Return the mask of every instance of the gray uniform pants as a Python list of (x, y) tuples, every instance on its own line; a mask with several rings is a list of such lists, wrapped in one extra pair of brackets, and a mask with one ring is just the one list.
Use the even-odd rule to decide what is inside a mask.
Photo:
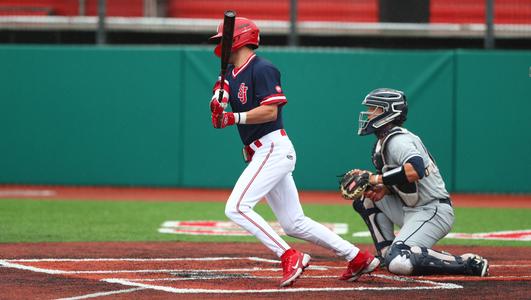
[(378, 218), (380, 227), (385, 236), (392, 236), (393, 232), (393, 223), (401, 229), (393, 242), (394, 243), (401, 241), (410, 247), (415, 246), (431, 248), (436, 243), (449, 233), (454, 221), (454, 212), (452, 207), (448, 204), (439, 202), (439, 200), (435, 200), (424, 205), (415, 207), (406, 207), (396, 195), (386, 195), (383, 199), (375, 203), (378, 208), (383, 212), (388, 219), (383, 218)]

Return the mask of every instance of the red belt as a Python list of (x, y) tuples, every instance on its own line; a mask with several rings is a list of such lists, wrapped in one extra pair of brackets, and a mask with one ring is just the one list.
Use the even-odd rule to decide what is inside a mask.
[[(250, 162), (255, 152), (256, 151), (252, 149), (251, 144), (253, 145), (257, 148), (256, 149), (260, 148), (263, 144), (260, 140), (261, 139), (257, 139), (250, 144), (243, 147), (243, 154), (245, 162)], [(283, 136), (287, 136), (286, 132), (284, 129), (280, 129), (280, 134)]]

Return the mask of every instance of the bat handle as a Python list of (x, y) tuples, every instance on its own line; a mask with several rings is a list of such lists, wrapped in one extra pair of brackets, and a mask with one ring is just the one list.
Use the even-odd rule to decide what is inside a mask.
[(220, 79), (221, 80), (220, 85), (221, 89), (218, 98), (218, 102), (221, 103), (224, 95), (225, 87), (225, 70), (224, 70), (221, 72)]

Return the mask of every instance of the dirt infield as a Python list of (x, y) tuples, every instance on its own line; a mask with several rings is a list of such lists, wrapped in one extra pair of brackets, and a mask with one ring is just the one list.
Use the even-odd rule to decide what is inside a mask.
[[(531, 294), (531, 249), (527, 247), (476, 247), (449, 246), (442, 249), (454, 253), (475, 252), (487, 257), (491, 263), (490, 276), (485, 278), (456, 276), (399, 277), (382, 270), (361, 278), (357, 283), (346, 283), (336, 279), (346, 265), (344, 261), (338, 259), (327, 250), (307, 243), (295, 244), (295, 247), (311, 254), (313, 258), (311, 266), (296, 283), (294, 287), (280, 289), (278, 285), (281, 273), (279, 263), (261, 244), (247, 243), (114, 242), (110, 243), (56, 243), (0, 244), (0, 299), (56, 299), (61, 298), (84, 299), (166, 299), (171, 298), (204, 299), (230, 298), (245, 299), (285, 298), (290, 299), (346, 299), (359, 298), (378, 299), (394, 297), (413, 299), (424, 298), (440, 299), (463, 298), (492, 299), (496, 298), (517, 299), (528, 299)], [(372, 246), (361, 245), (362, 249), (372, 250)]]
[[(37, 199), (98, 200), (107, 201), (117, 200), (124, 201), (191, 201), (214, 202), (225, 202), (230, 194), (230, 190), (218, 189), (188, 189), (166, 188), (110, 187), (77, 187), (55, 186), (36, 186), (0, 185), (0, 198)], [(452, 194), (453, 205), (459, 207), (496, 207), (531, 208), (531, 195), (505, 195), (483, 194)], [(344, 205), (347, 203), (340, 196), (338, 192), (328, 191), (300, 191), (300, 198), (302, 203), (312, 203), (336, 205)]]
[[(311, 266), (292, 288), (278, 288), (281, 272), (278, 260), (260, 243), (110, 242), (95, 243), (26, 243), (0, 244), (0, 299), (167, 299), (171, 298), (202, 299), (304, 299), (348, 299), (357, 298), (380, 299), (384, 298), (427, 299), (471, 298), (476, 299), (531, 299), (531, 247), (513, 247), (445, 246), (443, 250), (458, 254), (470, 252), (479, 253), (491, 262), (490, 276), (485, 278), (456, 276), (399, 277), (382, 270), (361, 278), (358, 282), (348, 283), (337, 280), (346, 264), (328, 251), (315, 245), (304, 243), (293, 246), (312, 255)], [(33, 186), (0, 186), (0, 199), (56, 199), (114, 201), (225, 201), (231, 191), (225, 190), (107, 188)], [(508, 207), (531, 208), (531, 196), (451, 195), (455, 206), (468, 207)], [(340, 205), (346, 204), (335, 192), (301, 192), (301, 202)], [(360, 248), (373, 251), (372, 246), (361, 244)]]

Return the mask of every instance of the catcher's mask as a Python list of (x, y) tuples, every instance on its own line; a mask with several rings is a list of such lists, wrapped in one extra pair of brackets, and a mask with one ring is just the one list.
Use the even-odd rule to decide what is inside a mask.
[(381, 113), (369, 119), (369, 117), (375, 112), (365, 111), (360, 112), (359, 117), (359, 122), (358, 135), (367, 135), (375, 132), (382, 128), (385, 124), (393, 123), (399, 126), (406, 121), (407, 117), (408, 108), (405, 94), (401, 91), (388, 88), (380, 88), (372, 91), (366, 96), (362, 102), (362, 104), (370, 107), (381, 108)]
[[(240, 17), (236, 17), (234, 27), (233, 39), (233, 43), (231, 51), (232, 52), (247, 45), (254, 49), (258, 48), (260, 39), (259, 34), (259, 29), (254, 22), (246, 18)], [(210, 41), (214, 42), (217, 44), (213, 52), (219, 57), (221, 56), (221, 40), (223, 33), (223, 21), (218, 25), (217, 32), (214, 36), (210, 37)]]

